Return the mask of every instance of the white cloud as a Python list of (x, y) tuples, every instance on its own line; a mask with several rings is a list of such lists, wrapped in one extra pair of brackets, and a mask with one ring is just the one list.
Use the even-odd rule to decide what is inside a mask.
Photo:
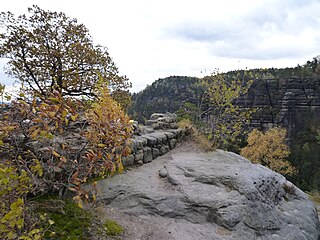
[(226, 0), (222, 1), (202, 0), (193, 1), (189, 0), (164, 0), (160, 1), (146, 0), (121, 0), (115, 1), (107, 0), (103, 1), (65, 0), (48, 1), (40, 0), (12, 0), (1, 3), (1, 10), (21, 14), (26, 12), (27, 7), (37, 3), (41, 8), (65, 12), (68, 16), (77, 18), (79, 22), (84, 23), (93, 37), (94, 42), (108, 47), (109, 52), (119, 68), (121, 74), (128, 76), (133, 83), (135, 91), (143, 89), (146, 84), (150, 84), (158, 78), (173, 75), (183, 75), (200, 76), (211, 71), (217, 67), (224, 71), (241, 68), (296, 66), (319, 54), (320, 28), (320, 2), (316, 0), (255, 0)]
[(206, 21), (189, 21), (169, 28), (168, 33), (172, 38), (179, 38), (183, 41), (196, 41), (208, 44), (208, 52), (216, 56), (232, 58), (259, 59), (270, 59), (299, 58), (317, 54), (319, 50), (318, 41), (320, 34), (318, 28), (320, 24), (318, 14), (316, 14), (320, 9), (320, 2), (314, 1), (290, 1), (291, 5), (286, 1), (256, 1), (262, 4), (251, 6), (250, 11), (243, 12), (239, 9), (238, 14), (225, 20), (209, 17)]

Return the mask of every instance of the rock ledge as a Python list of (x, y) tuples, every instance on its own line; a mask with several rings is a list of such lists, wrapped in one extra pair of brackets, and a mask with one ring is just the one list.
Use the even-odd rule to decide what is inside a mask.
[(243, 239), (248, 240), (252, 239), (295, 240), (308, 239), (313, 240), (318, 239), (320, 231), (318, 217), (315, 207), (305, 194), (282, 176), (260, 165), (253, 164), (244, 158), (236, 154), (219, 150), (209, 153), (186, 151), (176, 149), (153, 162), (134, 169), (125, 174), (116, 176), (111, 179), (107, 179), (98, 183), (101, 193), (99, 197), (99, 201), (120, 212), (146, 220), (151, 224), (157, 224), (163, 231), (164, 239)]

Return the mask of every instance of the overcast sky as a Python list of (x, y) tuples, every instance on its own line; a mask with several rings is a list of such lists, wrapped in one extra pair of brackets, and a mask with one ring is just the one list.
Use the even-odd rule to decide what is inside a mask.
[[(216, 67), (223, 71), (248, 68), (281, 67), (291, 67), (302, 64), (320, 54), (320, 0), (205, 0), (157, 0), (66, 0), (9, 0), (1, 2), (0, 11), (8, 11), (19, 15), (27, 12), (27, 7), (36, 4), (43, 9), (64, 12), (71, 17), (76, 18), (88, 28), (95, 43), (106, 46), (112, 58), (119, 68), (120, 74), (127, 75), (133, 84), (133, 91), (138, 91), (159, 78), (167, 77), (172, 75), (201, 76), (210, 74)], [(12, 82), (6, 78), (2, 70), (4, 61), (0, 61), (0, 82), (8, 84)]]

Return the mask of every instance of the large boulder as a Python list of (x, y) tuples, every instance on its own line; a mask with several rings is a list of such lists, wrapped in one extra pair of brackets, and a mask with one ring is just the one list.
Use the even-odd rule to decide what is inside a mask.
[(146, 125), (153, 126), (151, 127), (155, 130), (164, 129), (177, 129), (178, 127), (177, 120), (177, 116), (176, 114), (167, 112), (168, 113), (155, 113), (151, 115), (150, 120), (149, 119), (146, 123)]
[(162, 238), (157, 235), (151, 235), (149, 239), (210, 239), (265, 240), (269, 239), (280, 240), (296, 240), (307, 239), (314, 240), (319, 239), (319, 222), (316, 209), (305, 193), (296, 187), (282, 176), (260, 165), (256, 165), (236, 154), (219, 150), (209, 153), (176, 150), (167, 154), (150, 163), (134, 169), (125, 174), (101, 181), (97, 184), (101, 191), (99, 199), (115, 212), (120, 212), (129, 216), (135, 216), (160, 230)]

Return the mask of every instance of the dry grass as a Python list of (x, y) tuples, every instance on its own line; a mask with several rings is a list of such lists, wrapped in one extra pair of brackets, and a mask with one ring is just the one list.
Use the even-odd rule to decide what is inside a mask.
[(206, 151), (211, 151), (215, 150), (214, 144), (208, 139), (207, 135), (198, 130), (196, 126), (193, 125), (191, 121), (187, 119), (184, 119), (179, 122), (179, 128), (185, 129), (189, 132), (190, 132), (191, 139), (203, 150)]
[(314, 191), (308, 192), (307, 193), (309, 197), (315, 204), (320, 205), (320, 192), (316, 190), (312, 190)]

